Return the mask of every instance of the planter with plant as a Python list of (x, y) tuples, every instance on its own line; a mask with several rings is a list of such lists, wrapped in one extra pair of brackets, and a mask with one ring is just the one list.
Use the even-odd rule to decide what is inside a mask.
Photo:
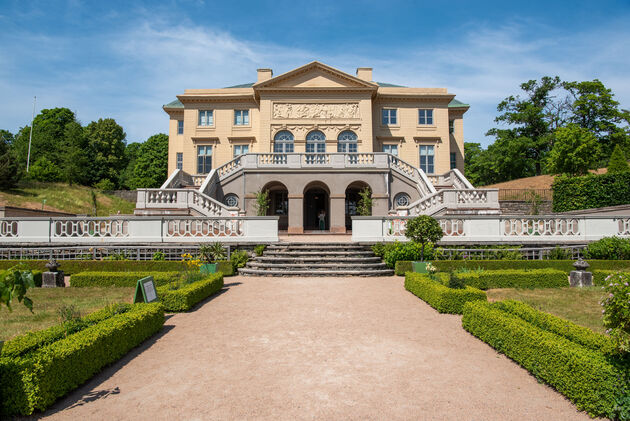
[(444, 236), (441, 226), (437, 220), (427, 215), (422, 215), (407, 221), (406, 227), (405, 236), (415, 243), (420, 244), (421, 248), (421, 258), (419, 262), (415, 261), (412, 265), (414, 272), (424, 273), (428, 273), (427, 265), (430, 263), (424, 261), (424, 255), (426, 244), (435, 244)]
[(200, 272), (204, 274), (217, 273), (218, 262), (226, 259), (226, 250), (222, 244), (218, 242), (216, 242), (210, 245), (202, 245), (199, 250), (199, 257), (202, 262), (200, 268)]

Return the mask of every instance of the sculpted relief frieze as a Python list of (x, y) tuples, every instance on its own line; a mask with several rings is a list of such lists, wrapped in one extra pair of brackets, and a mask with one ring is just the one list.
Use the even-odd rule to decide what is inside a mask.
[(356, 119), (360, 118), (359, 103), (273, 103), (273, 119)]

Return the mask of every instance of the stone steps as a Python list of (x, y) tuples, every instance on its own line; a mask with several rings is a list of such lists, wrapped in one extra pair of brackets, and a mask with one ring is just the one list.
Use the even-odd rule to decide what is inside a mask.
[(380, 258), (375, 256), (370, 247), (349, 243), (288, 243), (271, 245), (266, 248), (262, 256), (257, 256), (249, 260), (246, 267), (239, 269), (239, 274), (254, 276), (392, 276), (394, 271), (387, 268)]

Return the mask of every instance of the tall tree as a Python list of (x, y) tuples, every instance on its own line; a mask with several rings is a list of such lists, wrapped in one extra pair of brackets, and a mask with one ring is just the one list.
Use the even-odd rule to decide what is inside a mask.
[(622, 150), (619, 145), (616, 145), (611, 156), (607, 169), (608, 174), (617, 174), (626, 172), (630, 171), (630, 167), (624, 154)]
[(13, 134), (6, 130), (0, 130), (0, 189), (9, 189), (16, 186), (22, 175), (22, 169), (13, 147), (14, 138)]
[(555, 140), (554, 145), (547, 158), (547, 164), (549, 172), (556, 174), (585, 175), (589, 169), (593, 169), (597, 166), (599, 145), (594, 134), (590, 131), (574, 124), (570, 124), (565, 127), (558, 128), (554, 133)]
[(108, 179), (114, 183), (118, 183), (120, 173), (124, 168), (125, 162), (124, 155), (126, 134), (121, 126), (117, 124), (115, 119), (107, 118), (93, 121), (85, 127), (85, 133), (90, 161), (88, 167), (89, 179), (89, 183), (93, 185), (104, 179)]
[(168, 153), (168, 136), (164, 134), (157, 134), (148, 138), (141, 146), (135, 163), (131, 187), (136, 188), (155, 188), (160, 187), (167, 177)]
[(120, 187), (127, 189), (133, 189), (133, 175), (137, 157), (139, 157), (140, 149), (143, 143), (133, 142), (126, 145), (124, 155), (126, 164), (125, 165), (125, 169), (121, 172), (120, 177)]

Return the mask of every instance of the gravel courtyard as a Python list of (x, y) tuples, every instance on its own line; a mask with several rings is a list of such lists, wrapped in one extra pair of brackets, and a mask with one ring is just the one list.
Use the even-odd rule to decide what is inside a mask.
[(227, 277), (225, 290), (188, 313), (170, 316), (162, 332), (59, 402), (44, 414), (42, 419), (121, 420), (333, 419), (380, 420), (563, 420), (590, 419), (560, 395), (537, 381), (524, 370), (463, 330), (460, 316), (440, 315), (421, 300), (404, 290), (402, 278), (276, 278)]

